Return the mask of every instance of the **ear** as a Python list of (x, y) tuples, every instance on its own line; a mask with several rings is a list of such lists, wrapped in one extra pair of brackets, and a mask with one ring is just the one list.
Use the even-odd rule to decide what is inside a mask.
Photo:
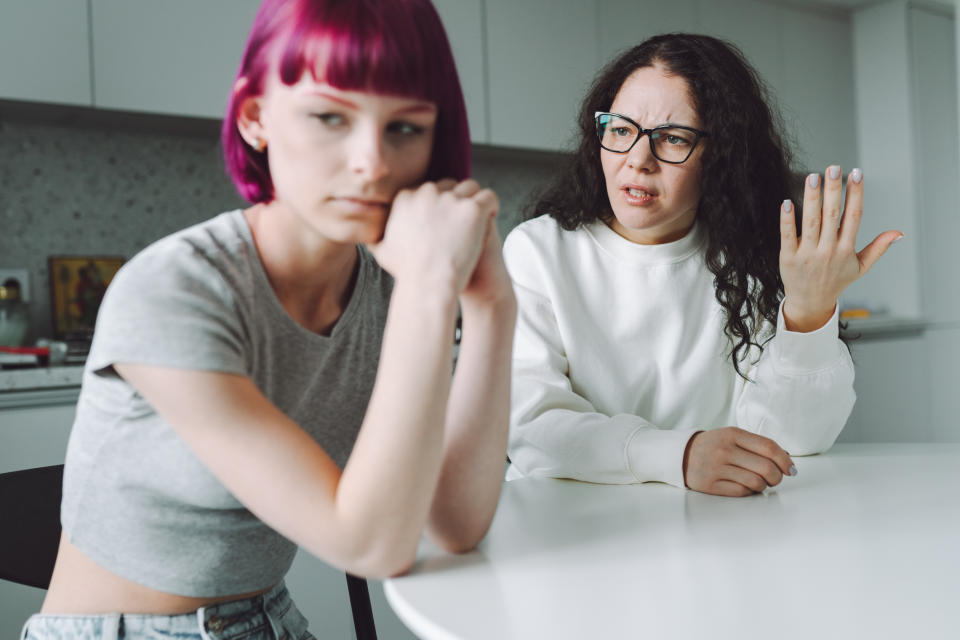
[[(247, 144), (257, 151), (263, 151), (267, 144), (267, 138), (265, 128), (262, 121), (262, 96), (248, 96), (243, 98), (237, 107), (236, 116), (236, 123), (241, 136)], [(242, 92), (247, 83), (247, 79), (241, 76), (234, 85), (234, 93)]]

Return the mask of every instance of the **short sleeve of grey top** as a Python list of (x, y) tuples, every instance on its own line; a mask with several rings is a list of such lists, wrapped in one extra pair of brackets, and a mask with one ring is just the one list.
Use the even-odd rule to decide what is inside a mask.
[(392, 280), (364, 250), (359, 250), (360, 260), (354, 289), (343, 314), (328, 337), (313, 333), (298, 325), (281, 306), (266, 278), (243, 213), (234, 210), (155, 242), (124, 265), (112, 281), (100, 309), (67, 453), (61, 518), (70, 541), (97, 564), (125, 578), (157, 590), (193, 597), (223, 596), (259, 590), (279, 582), (290, 567), (297, 547), (254, 516), (217, 480), (147, 402), (112, 369), (115, 362), (241, 374), (249, 377), (271, 402), (304, 428), (341, 467), (346, 463), (364, 416), (375, 379)]

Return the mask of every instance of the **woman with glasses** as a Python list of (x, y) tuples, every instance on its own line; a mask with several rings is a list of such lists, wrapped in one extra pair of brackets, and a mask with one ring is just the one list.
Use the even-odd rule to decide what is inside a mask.
[(789, 154), (756, 74), (736, 49), (718, 39), (700, 35), (673, 34), (654, 37), (619, 56), (598, 75), (579, 112), (579, 146), (570, 165), (535, 204), (535, 218), (515, 228), (503, 248), (520, 306), (513, 366), (509, 477), (540, 475), (607, 483), (658, 481), (720, 495), (743, 496), (764, 490), (797, 471), (790, 456), (822, 452), (833, 444), (854, 405), (852, 362), (839, 334), (838, 295), (868, 269), (901, 234), (888, 230), (857, 254), (854, 245), (862, 209), (863, 174), (856, 168), (849, 175), (845, 202), (840, 167), (806, 177), (802, 211), (790, 202)]
[[(298, 546), (337, 567), (362, 576), (389, 576), (410, 568), (423, 530), (448, 551), (469, 550), (483, 537), (498, 502), (507, 436), (510, 356), (516, 305), (496, 234), (497, 196), (470, 180), (468, 122), (454, 62), (439, 16), (428, 0), (264, 0), (255, 19), (222, 124), (226, 169), (251, 207), (225, 213), (159, 241), (129, 261), (113, 280), (101, 307), (66, 459), (62, 511), (64, 537), (41, 614), (26, 622), (24, 638), (292, 638), (312, 638), (282, 583)], [(458, 304), (464, 328), (456, 373), (452, 375), (452, 348)]]

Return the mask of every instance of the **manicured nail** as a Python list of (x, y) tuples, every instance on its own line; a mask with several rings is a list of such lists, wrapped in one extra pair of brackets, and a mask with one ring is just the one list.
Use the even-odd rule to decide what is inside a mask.
[(904, 235), (902, 234), (894, 240), (891, 244), (898, 242), (904, 238)]
[(789, 475), (792, 477), (797, 475), (798, 471), (795, 465), (791, 465), (790, 469), (789, 470)]
[(820, 178), (819, 174), (813, 173), (808, 176), (808, 181), (809, 185), (813, 188), (817, 188), (819, 185)]
[(857, 184), (861, 183), (862, 179), (862, 171), (858, 168), (854, 168), (850, 174), (850, 180)]
[(838, 179), (840, 176), (840, 167), (836, 166), (831, 166), (828, 170), (828, 174), (831, 179)]
[(788, 213), (792, 211), (793, 207), (792, 201), (789, 199), (787, 199), (782, 202), (783, 211)]

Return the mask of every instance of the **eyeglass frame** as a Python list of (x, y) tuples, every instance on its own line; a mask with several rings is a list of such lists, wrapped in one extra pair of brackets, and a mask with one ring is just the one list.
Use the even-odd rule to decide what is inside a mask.
[[(595, 129), (600, 147), (605, 150), (620, 154), (629, 153), (641, 138), (646, 134), (652, 155), (658, 160), (670, 164), (683, 164), (688, 160), (697, 146), (701, 138), (709, 137), (709, 133), (687, 126), (667, 123), (648, 129), (643, 128), (639, 123), (624, 115), (612, 112), (595, 111), (594, 115)], [(677, 161), (667, 160), (660, 157), (655, 149), (653, 133), (665, 129), (681, 129), (692, 132), (696, 135), (687, 155), (683, 160)], [(611, 149), (603, 145), (601, 127), (599, 119), (602, 116), (613, 116), (623, 119), (637, 127), (638, 132), (635, 139), (627, 149), (622, 151)]]

